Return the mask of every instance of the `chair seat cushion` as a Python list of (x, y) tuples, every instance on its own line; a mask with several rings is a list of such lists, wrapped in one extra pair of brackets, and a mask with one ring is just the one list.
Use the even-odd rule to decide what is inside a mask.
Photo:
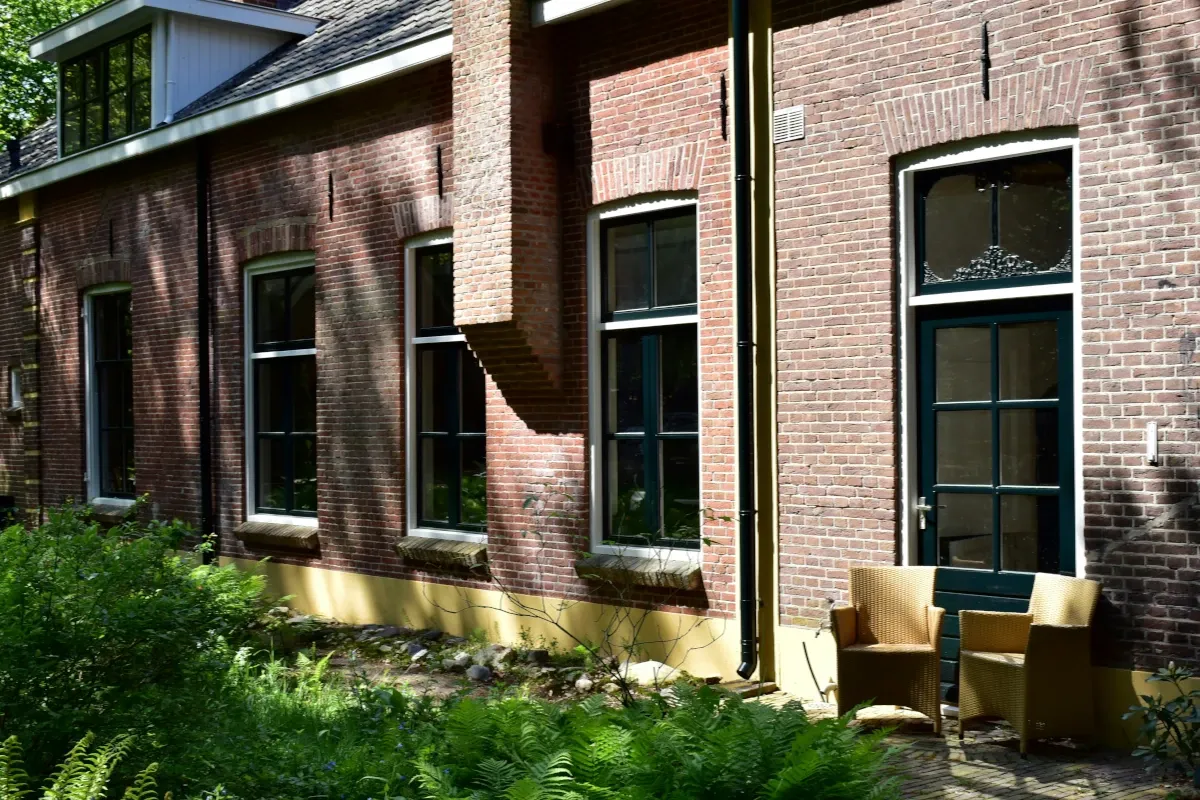
[(878, 654), (920, 653), (925, 654), (934, 652), (933, 646), (926, 644), (855, 644), (843, 648), (843, 652), (851, 653)]
[(1025, 655), (1022, 653), (1006, 652), (1002, 653), (993, 652), (971, 651), (964, 650), (961, 654), (961, 658), (968, 658), (975, 659), (991, 663), (1017, 667), (1024, 667)]

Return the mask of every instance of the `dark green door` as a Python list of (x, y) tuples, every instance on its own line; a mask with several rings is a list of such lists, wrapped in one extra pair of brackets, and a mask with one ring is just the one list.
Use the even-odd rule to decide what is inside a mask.
[(1074, 539), (1071, 323), (1067, 301), (1024, 301), (1020, 308), (1000, 305), (955, 306), (952, 312), (926, 313), (919, 323), (919, 545), (922, 564), (938, 566), (937, 600), (947, 611), (943, 643), (943, 683), (954, 684), (958, 655), (959, 611), (966, 609), (1025, 611), (1035, 572), (1074, 574)]

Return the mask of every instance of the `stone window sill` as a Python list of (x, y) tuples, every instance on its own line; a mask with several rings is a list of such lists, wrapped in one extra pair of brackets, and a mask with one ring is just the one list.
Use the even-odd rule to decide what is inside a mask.
[(294, 525), (283, 523), (248, 521), (236, 527), (233, 534), (249, 547), (264, 547), (315, 553), (319, 551), (319, 542), (318, 529), (313, 526)]
[(395, 552), (406, 561), (449, 567), (472, 569), (484, 568), (487, 564), (487, 543), (459, 541), (421, 536), (406, 536), (398, 541), (395, 546)]
[(23, 415), (23, 406), (11, 406), (3, 410), (5, 417), (11, 420), (15, 420), (20, 419)]
[(691, 591), (702, 589), (702, 577), (700, 564), (689, 561), (600, 554), (594, 554), (576, 561), (575, 568), (577, 575), (585, 580), (628, 586), (640, 586)]
[(103, 525), (114, 526), (124, 524), (134, 504), (97, 498), (90, 503), (92, 516)]

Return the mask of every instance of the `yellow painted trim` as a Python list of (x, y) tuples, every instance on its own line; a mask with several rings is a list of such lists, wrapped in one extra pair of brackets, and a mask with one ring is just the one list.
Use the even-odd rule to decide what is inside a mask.
[(36, 192), (27, 192), (19, 196), (18, 205), (18, 222), (22, 223), (34, 220), (37, 216)]
[[(517, 607), (498, 591), (459, 587), (277, 563), (222, 557), (220, 561), (266, 577), (270, 592), (290, 597), (289, 604), (300, 612), (330, 617), (352, 624), (382, 623), (422, 628), (433, 627), (461, 637), (481, 628), (493, 642), (518, 643), (524, 629), (537, 641), (554, 642), (566, 650), (575, 644), (545, 619), (519, 615)], [(657, 611), (649, 613), (638, 639), (645, 644), (645, 657), (682, 667), (694, 675), (734, 679), (739, 653), (736, 620), (697, 617), (690, 615)], [(589, 602), (537, 598), (523, 595), (518, 598), (526, 606), (559, 618), (575, 635), (599, 641), (606, 626), (613, 624), (615, 607)], [(630, 624), (616, 624), (613, 641), (623, 646), (629, 640)], [(640, 612), (634, 612), (636, 622), (641, 620)]]

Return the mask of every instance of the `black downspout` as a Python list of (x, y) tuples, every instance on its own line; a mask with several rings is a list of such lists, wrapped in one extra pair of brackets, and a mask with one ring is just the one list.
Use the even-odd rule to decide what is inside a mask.
[[(196, 163), (196, 226), (198, 357), (199, 389), (200, 509), (200, 535), (206, 542), (213, 532), (211, 388), (210, 359), (211, 329), (210, 314), (209, 213), (210, 191), (210, 165), (206, 140), (200, 139), (197, 144)], [(213, 541), (213, 548), (204, 550), (204, 559), (207, 564), (216, 558), (218, 542)]]
[(753, 376), (754, 353), (753, 330), (753, 283), (751, 244), (750, 106), (749, 101), (749, 0), (731, 0), (732, 31), (734, 202), (733, 208), (735, 243), (734, 263), (737, 295), (737, 427), (739, 595), (742, 662), (736, 671), (744, 679), (750, 679), (758, 665), (757, 619), (759, 611), (755, 520), (754, 401)]

